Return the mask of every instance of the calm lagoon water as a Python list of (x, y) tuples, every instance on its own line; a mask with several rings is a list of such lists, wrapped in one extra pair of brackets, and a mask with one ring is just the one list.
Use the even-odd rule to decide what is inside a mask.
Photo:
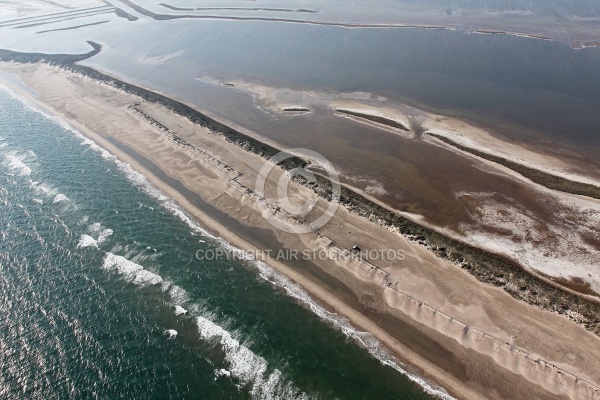
[(600, 73), (600, 49), (575, 50), (560, 43), (502, 35), (468, 35), (460, 31), (416, 29), (354, 29), (296, 24), (222, 21), (177, 21), (150, 24), (143, 27), (143, 36), (136, 26), (124, 26), (136, 34), (125, 35), (123, 31), (102, 32), (102, 36), (110, 45), (108, 49), (87, 63), (148, 86), (167, 91), (217, 113), (236, 113), (221, 106), (215, 95), (206, 100), (208, 89), (194, 79), (203, 75), (222, 80), (243, 79), (275, 86), (330, 91), (336, 93), (360, 91), (371, 92), (447, 114), (461, 115), (508, 128), (517, 136), (533, 135), (544, 139), (589, 146), (600, 146)]

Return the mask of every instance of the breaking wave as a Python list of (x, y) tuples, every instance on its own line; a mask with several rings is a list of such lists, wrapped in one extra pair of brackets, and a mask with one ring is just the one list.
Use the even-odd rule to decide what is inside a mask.
[(269, 373), (267, 361), (254, 353), (247, 347), (234, 338), (230, 333), (208, 319), (198, 315), (197, 322), (200, 335), (205, 340), (218, 342), (225, 353), (225, 358), (229, 368), (228, 372), (244, 386), (249, 386), (251, 397), (255, 399), (273, 400), (278, 399), (311, 399), (308, 395), (299, 391), (292, 382), (286, 381), (280, 371), (276, 369)]
[[(210, 342), (217, 342), (225, 354), (225, 360), (231, 377), (238, 381), (241, 386), (248, 388), (250, 394), (253, 399), (260, 400), (290, 399), (307, 400), (312, 398), (302, 392), (277, 369), (269, 370), (268, 362), (232, 336), (229, 332), (205, 316), (200, 315), (200, 307), (191, 304), (191, 309), (195, 311), (198, 329), (201, 339)], [(190, 298), (185, 290), (156, 274), (145, 269), (140, 265), (121, 256), (106, 252), (103, 266), (103, 270), (116, 273), (126, 281), (139, 286), (160, 285), (161, 290), (167, 294), (175, 304), (175, 315), (183, 315), (189, 312), (178, 304), (183, 304)], [(173, 338), (177, 335), (171, 330), (166, 330)]]
[(80, 237), (77, 247), (78, 248), (84, 248), (91, 247), (98, 248), (98, 242), (92, 237), (88, 235), (82, 234)]
[(20, 157), (15, 151), (5, 155), (5, 159), (3, 164), (7, 167), (12, 171), (22, 176), (29, 176), (33, 170), (24, 162), (24, 157)]
[(106, 239), (114, 233), (112, 229), (104, 229), (100, 234), (98, 237), (97, 242), (98, 244), (102, 244)]
[(104, 259), (103, 268), (108, 271), (116, 272), (118, 274), (126, 281), (140, 286), (157, 285), (163, 282), (162, 278), (158, 275), (151, 272), (145, 269), (140, 265), (127, 259), (124, 257), (107, 252)]
[(56, 195), (53, 200), (53, 203), (58, 203), (65, 202), (69, 200), (67, 196), (59, 193), (59, 194)]

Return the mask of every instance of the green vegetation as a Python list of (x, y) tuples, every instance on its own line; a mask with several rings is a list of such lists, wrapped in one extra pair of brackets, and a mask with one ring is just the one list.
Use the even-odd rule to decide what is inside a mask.
[(365, 119), (381, 124), (400, 129), (406, 131), (410, 130), (402, 124), (394, 120), (387, 118), (379, 116), (362, 113), (341, 109), (335, 109), (336, 112), (356, 117)]
[(283, 109), (286, 112), (309, 112), (310, 110), (308, 108), (304, 107), (287, 107)]
[(65, 67), (73, 65), (77, 62), (87, 59), (97, 54), (101, 51), (101, 46), (95, 42), (88, 41), (86, 42), (92, 46), (93, 50), (87, 53), (78, 55), (62, 54), (25, 53), (23, 53), (7, 50), (0, 49), (0, 61), (11, 61), (21, 63), (30, 63), (45, 62), (52, 65), (57, 65)]

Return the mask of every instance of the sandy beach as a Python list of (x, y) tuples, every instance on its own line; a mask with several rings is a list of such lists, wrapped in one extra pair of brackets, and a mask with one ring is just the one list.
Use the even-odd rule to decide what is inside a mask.
[[(2, 82), (36, 106), (67, 121), (75, 129), (131, 166), (180, 205), (212, 233), (243, 250), (286, 249), (345, 253), (359, 240), (363, 249), (402, 251), (405, 259), (396, 261), (320, 260), (289, 262), (269, 258), (268, 264), (300, 285), (327, 308), (347, 317), (359, 329), (370, 332), (412, 371), (442, 387), (453, 397), (469, 399), (488, 398), (600, 399), (600, 338), (564, 316), (542, 310), (512, 297), (503, 290), (481, 282), (453, 262), (439, 257), (428, 248), (394, 231), (340, 207), (331, 221), (317, 231), (299, 234), (285, 232), (275, 228), (263, 217), (253, 188), (266, 160), (258, 155), (248, 152), (165, 108), (99, 82), (47, 64), (19, 64), (1, 62), (0, 69), (18, 76), (31, 93), (11, 81)], [(315, 215), (328, 208), (328, 201), (317, 197), (306, 187), (291, 181), (288, 195), (299, 204), (312, 197), (317, 203)], [(274, 166), (265, 184), (265, 202), (272, 209), (277, 209), (277, 183), (285, 171)], [(279, 212), (276, 219), (297, 230), (303, 226), (301, 222)]]

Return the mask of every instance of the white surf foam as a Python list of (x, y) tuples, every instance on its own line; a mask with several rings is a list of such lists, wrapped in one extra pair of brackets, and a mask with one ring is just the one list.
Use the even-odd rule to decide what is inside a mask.
[(175, 307), (175, 314), (179, 316), (180, 315), (184, 315), (188, 313), (188, 311), (182, 307), (178, 305), (176, 306)]
[(269, 373), (267, 361), (254, 353), (247, 347), (242, 344), (223, 328), (206, 318), (199, 316), (197, 322), (200, 335), (206, 341), (218, 341), (225, 354), (225, 359), (229, 366), (229, 373), (244, 386), (249, 386), (251, 397), (255, 399), (310, 399), (305, 393), (301, 393), (291, 382), (285, 380), (279, 370), (275, 369)]
[(139, 203), (139, 205), (138, 209), (143, 208), (149, 209), (149, 210), (153, 211), (154, 209), (154, 207), (149, 206), (145, 204)]
[[(171, 297), (172, 301), (175, 305), (181, 309), (184, 308), (180, 307), (190, 301), (188, 293), (180, 287), (176, 285), (171, 285), (167, 288), (165, 288), (165, 291), (168, 291), (169, 296)], [(177, 307), (176, 310), (177, 313)]]
[(32, 189), (33, 189), (38, 193), (49, 196), (53, 196), (56, 195), (57, 191), (51, 186), (47, 184), (38, 182), (39, 181), (30, 181), (30, 185)]
[(98, 242), (92, 237), (88, 235), (84, 234), (83, 233), (80, 237), (79, 242), (77, 246), (77, 248), (82, 248), (93, 247), (98, 248)]
[(92, 232), (90, 233), (95, 233), (100, 232), (103, 228), (102, 224), (98, 222), (94, 222), (94, 223), (88, 226), (88, 231)]
[(173, 339), (177, 338), (178, 334), (178, 333), (176, 330), (172, 329), (167, 329), (169, 330), (165, 330), (164, 334), (166, 335), (168, 339)]
[(97, 242), (99, 244), (101, 244), (109, 237), (114, 233), (112, 229), (108, 229), (108, 228), (102, 231), (98, 237)]
[(215, 372), (215, 376), (216, 378), (223, 377), (229, 377), (231, 376), (231, 372), (225, 369), (216, 369)]
[(140, 265), (128, 260), (124, 257), (107, 252), (105, 256), (103, 267), (106, 270), (115, 272), (122, 276), (126, 281), (140, 286), (155, 285), (161, 284), (163, 280), (160, 276), (145, 269)]
[(10, 154), (6, 154), (5, 157), (4, 165), (14, 172), (22, 176), (29, 176), (33, 170), (29, 166), (24, 163), (23, 159), (15, 153)]
[(58, 203), (65, 202), (69, 201), (68, 197), (63, 194), (60, 194), (60, 193), (56, 195), (53, 200), (53, 203)]

